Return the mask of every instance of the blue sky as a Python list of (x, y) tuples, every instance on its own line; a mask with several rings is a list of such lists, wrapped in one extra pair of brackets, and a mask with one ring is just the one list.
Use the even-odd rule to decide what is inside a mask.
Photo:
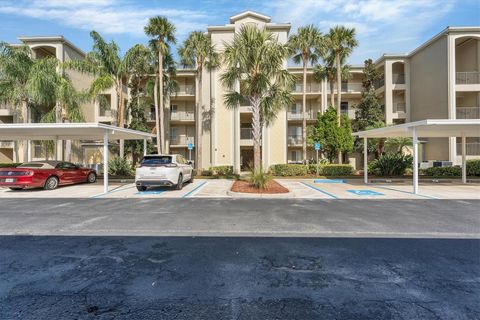
[(341, 24), (356, 28), (360, 45), (353, 53), (349, 60), (353, 64), (362, 64), (364, 59), (369, 58), (377, 59), (382, 53), (407, 53), (448, 26), (480, 26), (480, 0), (277, 0), (273, 1), (235, 0), (187, 0), (165, 1), (157, 0), (145, 1), (123, 0), (0, 0), (0, 40), (10, 42), (18, 42), (16, 37), (22, 35), (63, 35), (83, 50), (88, 52), (92, 46), (88, 31), (93, 29), (99, 32), (107, 39), (113, 39), (118, 43), (124, 52), (134, 44), (147, 42), (147, 38), (143, 33), (143, 28), (149, 17), (156, 15), (166, 15), (177, 27), (177, 36), (180, 41), (192, 30), (205, 30), (207, 25), (222, 25), (228, 23), (228, 17), (245, 10), (253, 10), (272, 17), (272, 22), (292, 22), (292, 33), (299, 26), (312, 23), (316, 25), (325, 33), (332, 25)]

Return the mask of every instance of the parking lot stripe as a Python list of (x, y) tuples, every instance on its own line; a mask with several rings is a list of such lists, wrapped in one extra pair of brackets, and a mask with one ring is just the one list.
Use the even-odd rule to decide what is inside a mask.
[[(375, 186), (375, 188), (378, 188), (388, 190), (395, 191), (403, 193), (415, 195), (413, 192), (410, 192), (396, 189), (380, 186)], [(430, 199), (439, 199), (441, 198), (425, 195), (419, 194), (415, 194), (418, 196)]]
[(195, 188), (184, 195), (183, 194), (182, 198), (185, 198), (191, 195), (192, 194), (197, 190), (203, 186), (208, 182), (206, 181), (204, 182)]
[(134, 185), (135, 186), (126, 187), (128, 188), (119, 189), (115, 189), (106, 193), (103, 193), (92, 196), (89, 198), (98, 198), (102, 196), (104, 196), (108, 194), (114, 193), (126, 190), (137, 187)]
[(312, 186), (306, 183), (302, 182), (299, 182), (310, 188), (320, 192), (335, 199), (339, 199), (337, 197), (329, 193), (318, 188), (319, 187)]

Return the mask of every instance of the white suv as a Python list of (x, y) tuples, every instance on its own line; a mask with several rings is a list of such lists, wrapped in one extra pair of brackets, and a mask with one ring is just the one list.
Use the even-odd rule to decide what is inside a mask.
[(144, 191), (151, 186), (174, 186), (178, 190), (182, 189), (184, 182), (188, 181), (193, 182), (193, 169), (190, 162), (185, 159), (181, 154), (173, 154), (171, 155), (148, 155), (143, 158), (139, 166), (137, 167), (135, 177), (135, 183), (138, 191)]

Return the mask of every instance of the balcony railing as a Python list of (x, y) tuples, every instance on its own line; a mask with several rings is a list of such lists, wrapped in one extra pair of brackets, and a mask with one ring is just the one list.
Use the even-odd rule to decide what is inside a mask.
[(381, 79), (379, 79), (374, 82), (374, 86), (377, 90), (378, 89), (382, 87), (384, 87), (385, 83), (385, 79), (383, 78)]
[(180, 85), (178, 89), (178, 94), (195, 95), (195, 86), (193, 85)]
[[(320, 93), (321, 91), (321, 89), (320, 84), (315, 84), (317, 83), (312, 84), (308, 84), (307, 82), (306, 89), (306, 93)], [(293, 88), (293, 92), (298, 93), (303, 93), (303, 84), (295, 84)]]
[[(474, 142), (472, 143), (466, 143), (466, 155), (472, 156), (476, 156), (480, 155), (480, 142)], [(462, 155), (462, 145), (461, 143), (457, 143), (457, 155)]]
[[(361, 92), (363, 89), (362, 83), (357, 83), (353, 82), (355, 83), (342, 83), (341, 86), (341, 92), (344, 93), (357, 92)], [(333, 88), (334, 90), (334, 94), (336, 91), (337, 85), (335, 84), (334, 84)], [(330, 85), (327, 90), (330, 94)]]
[(392, 83), (395, 84), (405, 84), (405, 75), (403, 74), (393, 74), (392, 77)]
[(456, 84), (480, 84), (480, 72), (476, 71), (470, 71), (468, 72), (457, 72), (456, 75)]
[(195, 116), (193, 111), (191, 112), (172, 112), (170, 116), (170, 119), (173, 120), (191, 120), (191, 121), (195, 120)]
[(289, 145), (298, 145), (302, 144), (303, 140), (301, 135), (288, 135), (287, 141)]
[(405, 113), (406, 111), (406, 103), (404, 102), (395, 102), (397, 103), (393, 103), (393, 112), (396, 113), (401, 112)]
[(115, 117), (116, 115), (116, 114), (115, 110), (108, 109), (104, 109), (100, 108), (99, 112), (99, 116), (102, 117)]
[(170, 144), (173, 145), (186, 145), (190, 143), (194, 144), (194, 137), (182, 136), (178, 136), (176, 137), (172, 137), (170, 141)]
[(456, 110), (456, 118), (459, 119), (480, 119), (480, 107), (457, 107)]
[(13, 148), (14, 146), (14, 142), (12, 141), (0, 141), (0, 148)]
[[(303, 120), (303, 116), (301, 112), (288, 112), (287, 115), (288, 120)], [(307, 111), (309, 112), (305, 112), (306, 118), (308, 120), (315, 120), (316, 118), (316, 114), (312, 111)]]
[(240, 139), (243, 140), (253, 140), (253, 129), (251, 128), (240, 128)]

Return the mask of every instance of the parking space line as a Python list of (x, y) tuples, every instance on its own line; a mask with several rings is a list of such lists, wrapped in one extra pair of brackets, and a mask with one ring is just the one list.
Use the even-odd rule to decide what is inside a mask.
[(408, 194), (414, 195), (430, 199), (440, 199), (440, 198), (432, 196), (425, 195), (419, 194), (415, 194), (412, 192), (395, 189), (381, 186), (374, 186), (374, 188), (378, 188), (388, 190), (395, 191)]
[(118, 188), (111, 191), (106, 192), (108, 193), (103, 193), (92, 196), (89, 198), (98, 198), (102, 196), (104, 196), (108, 194), (114, 193), (126, 190), (137, 187), (135, 186), (136, 185), (132, 186), (122, 189), (118, 189)]
[(195, 188), (184, 195), (183, 194), (182, 198), (185, 198), (189, 196), (199, 189), (200, 188), (206, 184), (207, 184), (207, 181), (204, 181), (203, 183), (196, 187)]
[(325, 191), (324, 191), (317, 187), (309, 185), (309, 184), (302, 182), (299, 183), (303, 184), (308, 187), (312, 189), (320, 192), (324, 194), (333, 198), (334, 199), (338, 199), (337, 197)]

